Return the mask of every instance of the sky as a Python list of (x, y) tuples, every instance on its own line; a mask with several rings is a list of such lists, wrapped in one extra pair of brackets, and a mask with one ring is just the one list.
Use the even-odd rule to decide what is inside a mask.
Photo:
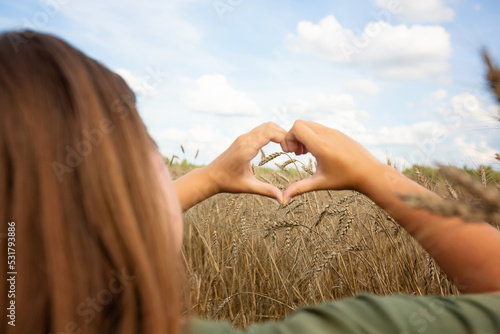
[[(31, 29), (53, 34), (62, 38), (122, 76), (136, 93), (140, 113), (149, 131), (165, 156), (175, 155), (197, 163), (209, 163), (229, 146), (236, 137), (265, 122), (272, 121), (288, 130), (296, 119), (311, 120), (342, 131), (360, 142), (383, 162), (389, 157), (400, 169), (416, 165), (432, 165), (438, 163), (474, 167), (484, 164), (499, 168), (493, 154), (500, 151), (499, 107), (485, 80), (486, 70), (481, 54), (484, 47), (500, 64), (500, 2), (493, 0), (336, 0), (287, 0), (145, 0), (141, 1), (121, 0), (0, 0), (0, 31)], [(276, 144), (263, 149), (268, 154), (280, 150)]]

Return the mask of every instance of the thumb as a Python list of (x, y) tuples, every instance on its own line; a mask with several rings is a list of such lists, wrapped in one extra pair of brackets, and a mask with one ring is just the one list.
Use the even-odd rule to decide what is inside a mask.
[(315, 175), (292, 184), (286, 189), (283, 195), (283, 204), (285, 205), (289, 203), (292, 197), (308, 192), (316, 190), (321, 190), (324, 185), (324, 180), (323, 182), (322, 177), (315, 174)]
[(255, 194), (261, 195), (276, 199), (281, 205), (283, 202), (283, 194), (281, 190), (274, 186), (268, 183), (260, 181), (254, 177), (249, 180), (248, 188), (248, 192)]

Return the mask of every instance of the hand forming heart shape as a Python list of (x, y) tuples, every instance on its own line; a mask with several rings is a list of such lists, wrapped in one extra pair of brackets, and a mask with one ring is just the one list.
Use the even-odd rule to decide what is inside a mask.
[[(288, 132), (273, 123), (266, 123), (239, 137), (235, 141), (229, 148), (209, 165), (213, 171), (217, 171), (216, 182), (219, 188), (219, 192), (242, 193), (253, 193), (275, 198), (281, 204), (286, 204), (295, 196), (307, 192), (317, 190), (340, 190), (347, 189), (359, 191), (381, 163), (358, 143), (341, 132), (324, 126), (314, 122), (304, 121), (296, 121), (293, 126)], [(312, 176), (292, 184), (283, 193), (273, 185), (257, 180), (250, 167), (250, 162), (258, 153), (260, 148), (272, 141), (280, 144), (284, 152), (300, 155), (310, 152), (316, 159), (317, 163), (316, 173)]]

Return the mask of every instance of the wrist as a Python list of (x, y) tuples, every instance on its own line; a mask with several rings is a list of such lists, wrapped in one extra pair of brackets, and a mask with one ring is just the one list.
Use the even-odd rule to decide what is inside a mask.
[(361, 193), (370, 198), (373, 196), (374, 192), (378, 189), (386, 189), (386, 191), (390, 191), (395, 190), (395, 184), (399, 183), (401, 178), (405, 177), (393, 168), (383, 163), (377, 161), (376, 163), (372, 165), (363, 172), (358, 178), (359, 181), (355, 190)]
[(405, 194), (418, 194), (424, 196), (434, 196), (439, 197), (435, 193), (421, 186), (405, 176), (397, 170), (390, 166), (381, 163), (373, 169), (369, 176), (363, 184), (363, 187), (359, 191), (383, 208), (387, 210), (390, 206), (401, 202), (400, 195)]
[(216, 169), (210, 164), (200, 168), (196, 170), (198, 174), (198, 180), (199, 184), (203, 186), (204, 196), (207, 198), (221, 192), (221, 188), (219, 183), (217, 179), (218, 174)]

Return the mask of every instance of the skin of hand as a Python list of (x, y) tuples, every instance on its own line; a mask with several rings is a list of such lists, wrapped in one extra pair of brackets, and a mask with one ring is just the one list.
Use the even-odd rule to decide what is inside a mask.
[(360, 191), (366, 179), (372, 178), (377, 166), (384, 165), (374, 157), (361, 145), (341, 132), (324, 126), (317, 123), (299, 120), (295, 122), (291, 129), (286, 135), (281, 145), (284, 152), (292, 152), (298, 155), (310, 152), (317, 160), (316, 172), (313, 176), (290, 185), (284, 193), (284, 203), (288, 203), (293, 196), (314, 190), (340, 190), (347, 189)]
[(286, 131), (272, 122), (268, 122), (259, 126), (247, 133), (238, 137), (231, 146), (211, 163), (205, 167), (197, 169), (176, 180), (175, 185), (183, 211), (188, 209), (197, 203), (217, 193), (225, 192), (228, 193), (246, 193), (257, 194), (274, 198), (281, 204), (283, 201), (283, 193), (273, 185), (257, 180), (251, 169), (250, 162), (259, 152), (259, 149), (271, 142), (280, 143), (285, 139)]
[(317, 161), (317, 170), (315, 175), (291, 185), (285, 190), (284, 197), (285, 204), (292, 197), (309, 191), (329, 189), (333, 190), (348, 189), (356, 190), (364, 194), (386, 211), (420, 243), (446, 273), (449, 278), (463, 293), (500, 292), (500, 232), (485, 222), (466, 222), (458, 217), (445, 217), (432, 214), (424, 210), (412, 208), (400, 199), (399, 195), (411, 193), (438, 198), (440, 197), (407, 178), (395, 169), (380, 162), (359, 144), (340, 132), (312, 122), (297, 121), (285, 137), (282, 147), (285, 152), (293, 152), (297, 154), (312, 153)]

